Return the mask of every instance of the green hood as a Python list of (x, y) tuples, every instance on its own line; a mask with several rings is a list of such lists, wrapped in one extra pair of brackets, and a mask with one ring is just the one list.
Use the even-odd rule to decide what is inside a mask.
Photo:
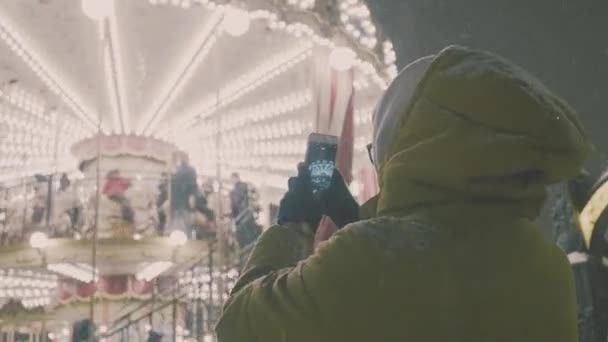
[(507, 216), (536, 217), (545, 198), (545, 186), (572, 177), (578, 173), (592, 148), (573, 109), (525, 71), (502, 58), (488, 53), (457, 47), (449, 47), (436, 56), (417, 87), (405, 110), (401, 112), (389, 149), (387, 161), (379, 167), (383, 185), (377, 201), (376, 214), (398, 216), (415, 212), (433, 211), (433, 217), (442, 210), (450, 220), (469, 211), (486, 213), (488, 218), (503, 219)]

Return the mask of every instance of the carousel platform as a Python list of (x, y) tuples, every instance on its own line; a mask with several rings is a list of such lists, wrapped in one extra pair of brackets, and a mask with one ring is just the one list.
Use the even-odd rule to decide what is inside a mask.
[[(182, 265), (197, 261), (209, 251), (212, 240), (190, 240), (179, 246), (173, 246), (168, 237), (148, 237), (138, 241), (133, 239), (107, 239), (99, 240), (97, 246), (97, 267), (101, 274), (122, 274), (135, 273), (141, 264), (156, 262), (160, 260), (173, 262), (175, 264)], [(17, 268), (38, 268), (50, 264), (72, 263), (91, 264), (91, 252), (93, 245), (93, 241), (63, 238), (49, 239), (47, 248), (41, 249), (32, 248), (28, 243), (6, 246), (0, 249), (0, 269)]]

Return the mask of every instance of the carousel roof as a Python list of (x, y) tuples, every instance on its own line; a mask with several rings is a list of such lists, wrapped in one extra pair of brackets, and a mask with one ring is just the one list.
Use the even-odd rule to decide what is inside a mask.
[[(71, 152), (74, 143), (94, 135), (99, 129), (106, 134), (132, 134), (150, 136), (171, 142), (190, 153), (198, 163), (208, 166), (215, 155), (201, 151), (201, 146), (211, 146), (213, 132), (218, 128), (208, 120), (222, 116), (224, 123), (219, 130), (227, 135), (226, 165), (245, 172), (266, 155), (278, 157), (275, 167), (280, 169), (291, 163), (290, 156), (301, 154), (301, 137), (312, 130), (313, 107), (316, 96), (312, 70), (318, 50), (334, 50), (329, 61), (339, 70), (352, 64), (359, 111), (358, 122), (363, 122), (378, 94), (396, 73), (392, 46), (375, 26), (365, 5), (359, 0), (284, 0), (280, 1), (142, 0), (120, 1), (92, 0), (24, 0), (0, 2), (0, 94), (2, 100), (0, 114), (1, 143), (0, 182), (38, 173), (49, 173), (54, 170), (73, 170), (77, 165)], [(247, 145), (257, 151), (246, 161), (235, 149)], [(249, 127), (253, 119), (258, 127)]]

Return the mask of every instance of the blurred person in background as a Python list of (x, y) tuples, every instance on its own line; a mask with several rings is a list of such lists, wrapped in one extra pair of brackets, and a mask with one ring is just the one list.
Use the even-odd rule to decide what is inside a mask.
[(165, 231), (166, 224), (167, 218), (167, 214), (166, 205), (168, 197), (168, 185), (169, 179), (167, 173), (163, 172), (159, 183), (157, 187), (158, 194), (156, 204), (159, 225), (158, 226), (158, 232), (159, 236), (163, 236)]
[(256, 223), (256, 210), (260, 209), (254, 207), (250, 194), (250, 186), (246, 183), (242, 181), (238, 173), (233, 173), (231, 176), (231, 180), (233, 188), (230, 192), (231, 209), (231, 213), (236, 229), (236, 236), (239, 246), (242, 248), (254, 242), (261, 233), (262, 228)]
[(55, 223), (58, 234), (64, 235), (74, 232), (80, 220), (82, 209), (79, 197), (67, 174), (63, 173), (61, 176), (59, 183), (59, 188), (54, 197), (52, 206), (53, 208), (53, 221)]
[(194, 210), (193, 215), (193, 223), (196, 233), (196, 239), (202, 239), (215, 237), (215, 215), (213, 211), (209, 208), (208, 204), (207, 199), (203, 191), (200, 191), (195, 194), (193, 198), (193, 206)]
[(134, 232), (144, 236), (151, 236), (156, 235), (156, 229), (158, 226), (158, 216), (156, 204), (156, 192), (153, 185), (150, 184), (145, 178), (140, 175), (136, 175), (136, 180), (126, 193), (126, 195), (130, 200), (131, 207), (134, 214)]
[(578, 324), (578, 329), (580, 342), (594, 342), (605, 341), (605, 337), (599, 338), (598, 326), (596, 317), (597, 309), (594, 304), (592, 292), (591, 271), (592, 258), (585, 242), (581, 228), (580, 215), (589, 199), (592, 183), (590, 174), (585, 171), (572, 179), (549, 187), (547, 201), (539, 219), (539, 223), (548, 240), (556, 244), (567, 256), (573, 271), (576, 291)]
[(49, 177), (39, 174), (34, 176), (34, 197), (32, 209), (32, 224), (37, 225), (44, 223), (45, 214), (47, 209), (49, 181)]
[(191, 199), (195, 196), (198, 191), (197, 178), (196, 170), (190, 165), (188, 156), (182, 152), (176, 152), (173, 156), (173, 162), (175, 171), (171, 179), (170, 197), (171, 219), (169, 230), (181, 230), (189, 236), (192, 236), (192, 212)]
[(111, 170), (106, 176), (106, 181), (101, 192), (111, 200), (120, 205), (122, 218), (125, 223), (130, 224), (134, 224), (134, 213), (129, 200), (125, 195), (127, 191), (132, 185), (130, 180), (122, 176), (119, 170)]
[(233, 219), (237, 219), (243, 212), (249, 208), (249, 202), (248, 185), (240, 179), (240, 175), (237, 173), (233, 173), (231, 176), (231, 180), (232, 188), (230, 192), (231, 209), (232, 217)]
[(8, 195), (8, 189), (4, 185), (0, 184), (0, 246), (4, 245), (8, 238), (8, 208), (9, 204)]
[[(593, 225), (589, 243), (589, 266), (591, 287), (593, 299), (593, 307), (596, 331), (604, 342), (608, 337), (608, 208), (597, 208), (599, 215)], [(591, 195), (598, 191), (608, 179), (605, 174), (592, 188)]]
[[(357, 205), (337, 171), (330, 189), (318, 201), (312, 195), (307, 167), (301, 165), (280, 205), (279, 224), (266, 230), (257, 243), (216, 327), (219, 342), (254, 341), (362, 341), (411, 341), (424, 342), (465, 341), (574, 342), (578, 340), (574, 278), (566, 255), (553, 243), (546, 239), (535, 222), (545, 199), (547, 186), (576, 176), (593, 149), (573, 109), (522, 68), (494, 54), (454, 46), (406, 66), (387, 89), (373, 116), (374, 138), (371, 149), (380, 184), (380, 193), (357, 212)], [(314, 233), (323, 214), (330, 217), (341, 230), (313, 251)]]

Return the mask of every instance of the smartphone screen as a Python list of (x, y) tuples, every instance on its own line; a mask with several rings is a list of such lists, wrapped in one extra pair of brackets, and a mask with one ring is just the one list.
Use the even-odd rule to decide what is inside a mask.
[(309, 172), (313, 194), (318, 194), (330, 187), (333, 176), (336, 166), (336, 160), (338, 140), (336, 136), (313, 133), (309, 137), (306, 158), (306, 162)]

